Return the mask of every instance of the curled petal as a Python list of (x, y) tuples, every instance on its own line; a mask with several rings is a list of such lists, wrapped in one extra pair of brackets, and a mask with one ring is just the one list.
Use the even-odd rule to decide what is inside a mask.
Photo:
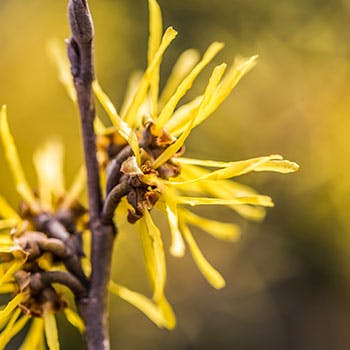
[(212, 286), (217, 289), (222, 289), (225, 285), (225, 281), (221, 275), (205, 258), (201, 252), (190, 231), (187, 225), (181, 224), (181, 229), (185, 239), (190, 248), (193, 258), (197, 266), (203, 275)]
[(166, 211), (171, 232), (172, 236), (172, 242), (171, 246), (170, 251), (172, 255), (178, 257), (182, 257), (185, 253), (185, 247), (182, 235), (179, 229), (178, 214), (177, 205), (171, 194), (166, 197)]
[(84, 333), (85, 331), (85, 326), (82, 320), (78, 314), (70, 308), (66, 307), (64, 310), (64, 314), (65, 314), (67, 320), (75, 327), (81, 332), (79, 333)]
[(145, 314), (147, 317), (159, 327), (162, 328), (172, 329), (174, 325), (173, 313), (169, 312), (169, 308), (167, 308), (165, 302), (164, 303), (165, 298), (161, 299), (163, 300), (160, 305), (155, 303), (155, 302), (141, 294), (130, 290), (123, 286), (117, 284), (110, 280), (109, 289), (110, 291), (135, 307)]

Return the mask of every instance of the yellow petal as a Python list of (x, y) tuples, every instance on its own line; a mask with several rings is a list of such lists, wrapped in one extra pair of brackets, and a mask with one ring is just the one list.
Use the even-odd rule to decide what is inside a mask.
[(156, 122), (156, 126), (159, 131), (164, 127), (166, 123), (171, 117), (177, 105), (181, 99), (192, 86), (194, 81), (203, 69), (204, 69), (223, 47), (223, 43), (214, 42), (207, 50), (204, 55), (202, 59), (194, 68), (191, 72), (182, 82), (178, 87), (175, 93), (164, 107), (161, 112), (159, 117)]
[(12, 262), (9, 268), (5, 273), (5, 274), (1, 276), (0, 281), (0, 285), (7, 283), (14, 277), (14, 273), (19, 269), (21, 268), (24, 263), (24, 260), (16, 260)]
[(172, 241), (170, 251), (173, 256), (180, 257), (184, 256), (185, 252), (185, 247), (183, 239), (180, 230), (179, 231), (178, 214), (177, 205), (172, 193), (168, 194), (170, 195), (166, 195), (165, 201), (166, 207), (166, 211), (171, 232), (172, 236)]
[(128, 125), (121, 119), (116, 110), (114, 106), (107, 95), (106, 95), (96, 80), (93, 84), (93, 87), (95, 94), (107, 113), (111, 121), (120, 134), (129, 144), (132, 149), (137, 160), (140, 165), (140, 154), (138, 140), (136, 135)]
[(216, 91), (212, 96), (210, 103), (206, 112), (201, 115), (196, 121), (196, 126), (200, 124), (214, 112), (218, 108), (231, 92), (236, 85), (243, 76), (256, 65), (257, 56), (253, 56), (247, 59), (241, 58), (236, 59), (233, 66)]
[(163, 37), (160, 45), (156, 53), (153, 58), (152, 63), (148, 67), (140, 83), (135, 95), (134, 99), (125, 115), (125, 120), (129, 126), (134, 127), (137, 123), (136, 117), (139, 109), (146, 97), (148, 88), (153, 79), (154, 75), (157, 74), (161, 61), (163, 55), (166, 49), (175, 38), (178, 33), (170, 26), (166, 31)]
[(154, 282), (154, 294), (153, 298), (157, 303), (163, 296), (166, 279), (166, 266), (164, 250), (160, 232), (158, 228), (154, 223), (149, 212), (146, 208), (144, 211), (144, 218), (139, 221), (143, 232), (148, 236), (148, 246), (146, 251), (148, 255), (153, 254), (153, 262), (150, 257), (148, 265), (149, 265), (151, 276), (153, 276)]
[[(9, 246), (13, 245), (13, 241), (9, 233), (5, 231), (0, 233), (0, 246)], [(0, 229), (3, 222), (12, 221), (10, 220), (0, 220)], [(7, 226), (7, 228), (10, 228), (14, 226), (12, 226)]]
[(106, 127), (102, 121), (97, 115), (94, 121), (94, 128), (96, 135), (103, 135), (106, 131), (107, 128)]
[[(198, 113), (194, 115), (191, 121), (189, 122), (187, 127), (181, 136), (162, 153), (155, 161), (153, 165), (154, 169), (156, 169), (163, 164), (178, 152), (178, 151), (183, 145), (185, 141), (189, 135), (193, 127), (195, 121), (197, 117), (201, 115), (201, 114), (205, 109), (209, 100), (211, 95), (219, 82), (226, 68), (226, 64), (222, 64), (222, 65), (215, 67), (211, 76), (207, 87), (199, 108)], [(158, 126), (158, 120), (157, 123)]]
[(130, 290), (120, 285), (118, 285), (112, 281), (110, 281), (109, 286), (109, 290), (124, 300), (138, 309), (148, 317), (151, 321), (155, 323), (158, 327), (163, 328), (165, 327), (167, 322), (164, 319), (162, 313), (154, 302), (148, 298), (141, 294)]
[(7, 320), (9, 316), (26, 297), (27, 296), (23, 293), (19, 293), (12, 299), (9, 302), (6, 306), (1, 312), (0, 310), (0, 325), (3, 325), (6, 320)]
[(1, 332), (0, 337), (0, 350), (3, 350), (11, 339), (12, 337), (12, 333), (15, 327), (16, 322), (21, 313), (21, 310), (18, 308), (12, 315), (5, 329)]
[(71, 186), (65, 195), (64, 200), (64, 201), (61, 206), (63, 208), (69, 208), (72, 203), (77, 200), (78, 200), (86, 185), (86, 171), (85, 166), (81, 166), (78, 171), (73, 181)]
[[(150, 24), (149, 32), (150, 31), (148, 46), (148, 65), (151, 65), (153, 59), (156, 53), (159, 48), (161, 42), (163, 29), (162, 21), (162, 17), (161, 10), (158, 4), (155, 0), (149, 0)], [(150, 83), (151, 105), (152, 106), (151, 113), (153, 117), (157, 114), (157, 105), (159, 89), (159, 65), (155, 70)]]
[(163, 105), (168, 102), (171, 97), (175, 92), (177, 88), (183, 79), (190, 73), (193, 68), (198, 62), (200, 58), (198, 51), (193, 49), (190, 49), (185, 51), (181, 54), (173, 68), (171, 73), (166, 83), (161, 95), (159, 103)]
[(58, 337), (58, 333), (56, 320), (55, 316), (52, 312), (48, 311), (47, 311), (43, 313), (44, 326), (45, 334), (48, 346), (50, 350), (58, 350), (60, 349)]
[(212, 286), (217, 289), (222, 289), (225, 285), (225, 281), (219, 272), (215, 269), (213, 267), (205, 258), (201, 252), (190, 231), (187, 225), (183, 224), (181, 227), (183, 235), (186, 241), (189, 246), (194, 260), (197, 266), (203, 275)]
[(72, 77), (70, 68), (70, 64), (66, 53), (65, 46), (60, 44), (57, 40), (51, 40), (48, 44), (48, 52), (50, 57), (53, 62), (57, 67), (59, 75), (59, 80), (63, 85), (65, 87), (69, 97), (75, 104), (77, 101), (77, 96)]
[(294, 172), (298, 170), (299, 169), (299, 165), (294, 162), (291, 162), (287, 160), (272, 160), (264, 163), (258, 166), (254, 171), (272, 171), (282, 173), (284, 174)]
[(212, 198), (200, 197), (178, 197), (178, 203), (185, 204), (193, 206), (202, 205), (227, 205), (225, 206), (234, 205), (245, 204), (265, 206), (268, 207), (272, 207), (273, 205), (272, 199), (270, 197), (262, 195), (256, 195), (252, 196), (242, 197), (238, 197), (231, 199)]
[(50, 140), (43, 146), (36, 151), (33, 158), (38, 178), (40, 199), (40, 203), (52, 210), (52, 205), (53, 197), (57, 198), (63, 195), (65, 191), (64, 186), (63, 159), (63, 144), (58, 140)]
[(18, 223), (18, 219), (10, 219), (6, 220), (0, 220), (0, 230), (5, 229), (11, 228), (15, 227)]
[[(288, 173), (296, 171), (300, 168), (296, 163), (281, 159), (281, 156), (277, 155), (273, 155), (267, 157), (271, 159), (257, 165), (254, 169), (254, 171), (273, 171), (283, 173)], [(176, 159), (179, 163), (184, 164), (198, 165), (206, 167), (227, 168), (234, 166), (238, 166), (235, 164), (238, 162), (224, 162), (208, 160), (193, 159), (187, 158), (181, 158)], [(243, 162), (249, 162), (257, 160), (259, 163), (259, 157), (254, 159)], [(237, 165), (244, 165), (241, 161), (241, 163)]]
[[(222, 169), (217, 170), (209, 173), (205, 175), (186, 181), (188, 183), (206, 180), (219, 180), (226, 179), (238, 176), (254, 171), (264, 171), (258, 169), (269, 169), (272, 171), (280, 171), (282, 168), (281, 162), (284, 164), (284, 172), (287, 165), (291, 170), (293, 163), (286, 161), (280, 161), (281, 157), (282, 156), (276, 155), (269, 156), (254, 158), (242, 161), (232, 162), (226, 163), (225, 167), (223, 167), (224, 162), (206, 161), (185, 159), (185, 163), (186, 162), (192, 161), (192, 164), (197, 164), (209, 166), (212, 166), (221, 164)], [(272, 164), (275, 160), (279, 161), (275, 168)], [(176, 182), (172, 181), (173, 185), (178, 184), (182, 184), (185, 182)], [(267, 166), (264, 167), (264, 164), (269, 162)], [(180, 164), (181, 162), (184, 160), (180, 160)]]
[(8, 203), (5, 199), (5, 198), (0, 195), (0, 216), (5, 219), (14, 219), (18, 220), (19, 219), (19, 215), (16, 212)]
[(174, 329), (176, 326), (176, 317), (173, 310), (171, 306), (165, 297), (163, 296), (164, 297), (160, 299), (158, 303), (158, 307), (162, 315), (165, 322), (164, 321), (165, 328), (169, 329), (170, 330)]
[[(199, 193), (203, 192), (222, 199), (230, 199), (237, 196), (244, 196), (256, 194), (256, 191), (249, 187), (232, 181), (224, 180), (218, 180), (214, 181), (208, 180), (209, 181), (204, 181), (192, 183), (188, 183), (180, 186), (180, 189), (186, 188), (199, 190)], [(254, 207), (250, 205), (231, 205), (230, 207), (243, 217), (250, 220), (261, 221), (265, 216), (265, 209), (261, 207)], [(187, 175), (186, 180), (193, 178), (200, 177), (210, 173), (208, 170), (196, 166), (188, 165), (184, 165), (182, 169), (182, 173)]]
[[(9, 325), (3, 332), (0, 337), (2, 338), (0, 341), (0, 343), (4, 342), (7, 343), (13, 338), (23, 329), (30, 319), (30, 316), (26, 315), (24, 315), (12, 326)], [(0, 346), (0, 349), (1, 347), (2, 343)], [(18, 310), (18, 311), (22, 312), (19, 310)], [(7, 330), (8, 328), (8, 332)]]
[(64, 310), (64, 314), (65, 314), (67, 320), (75, 327), (81, 332), (79, 333), (84, 333), (85, 331), (85, 327), (84, 323), (78, 314), (70, 308), (66, 307)]
[(90, 276), (91, 272), (91, 233), (89, 230), (85, 230), (82, 235), (82, 241), (83, 251), (85, 255), (85, 257), (83, 257), (81, 261), (82, 263), (82, 267), (86, 275), (86, 276)]
[(154, 251), (152, 241), (149, 235), (144, 219), (138, 220), (138, 225), (139, 229), (143, 252), (145, 261), (145, 265), (148, 276), (151, 282), (154, 293), (158, 295), (161, 294), (158, 290), (159, 288), (157, 282), (156, 271)]
[(149, 0), (149, 14), (150, 12), (149, 28), (150, 34), (149, 32), (148, 53), (148, 64), (150, 65), (156, 53), (159, 48), (161, 42), (163, 29), (162, 19), (162, 15), (160, 7), (155, 0)]
[(40, 348), (40, 344), (42, 344), (43, 340), (44, 326), (44, 322), (42, 318), (33, 317), (30, 328), (26, 337), (19, 350), (35, 350)]
[(265, 218), (266, 214), (266, 210), (262, 207), (256, 207), (248, 205), (239, 205), (235, 206), (231, 206), (239, 215), (246, 219), (259, 222), (263, 220)]
[(120, 109), (120, 114), (122, 118), (124, 118), (126, 113), (130, 106), (134, 98), (139, 85), (141, 81), (143, 76), (143, 72), (141, 71), (136, 71), (131, 74), (131, 75), (128, 81), (128, 83), (124, 98), (123, 103)]
[(8, 283), (6, 284), (2, 284), (0, 287), (0, 293), (3, 294), (14, 293), (17, 289), (17, 287), (12, 283)]
[(165, 128), (169, 131), (171, 135), (176, 136), (176, 137), (182, 133), (188, 124), (189, 121), (198, 113), (200, 105), (204, 96), (198, 96), (193, 100), (183, 105), (176, 110), (170, 120), (166, 123)]
[(185, 218), (187, 222), (198, 227), (212, 235), (215, 238), (227, 241), (232, 241), (230, 242), (237, 241), (240, 237), (240, 230), (238, 226), (230, 223), (226, 223), (208, 219), (199, 216), (190, 211), (186, 210), (182, 210), (180, 215)]
[(38, 206), (35, 198), (28, 184), (23, 171), (15, 144), (9, 128), (7, 117), (7, 110), (6, 106), (2, 106), (0, 114), (0, 131), (1, 137), (5, 151), (6, 158), (13, 176), (15, 180), (16, 186), (17, 191), (32, 209), (34, 211), (38, 211)]

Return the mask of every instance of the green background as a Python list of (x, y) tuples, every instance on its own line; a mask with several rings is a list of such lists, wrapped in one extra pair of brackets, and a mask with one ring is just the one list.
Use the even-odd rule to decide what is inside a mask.
[[(159, 2), (163, 10), (165, 26), (172, 25), (179, 31), (179, 36), (166, 55), (162, 66), (163, 82), (180, 51), (192, 47), (203, 50), (214, 40), (224, 41), (227, 45), (215, 62), (230, 62), (236, 54), (245, 55), (260, 54), (258, 66), (246, 77), (215, 115), (194, 131), (187, 144), (187, 155), (205, 159), (238, 160), (263, 155), (279, 153), (301, 165), (299, 173), (287, 176), (257, 173), (245, 177), (240, 180), (273, 197), (277, 207), (270, 210), (263, 224), (245, 222), (224, 209), (205, 210), (208, 216), (241, 223), (243, 232), (242, 240), (233, 244), (219, 242), (199, 232), (194, 232), (201, 247), (210, 261), (222, 272), (227, 281), (227, 287), (220, 291), (213, 290), (197, 271), (190, 257), (179, 260), (168, 256), (168, 276), (167, 293), (177, 315), (178, 327), (172, 332), (160, 330), (135, 309), (115, 297), (111, 297), (111, 333), (112, 349), (138, 350), (143, 349), (233, 349), (237, 350), (274, 349), (308, 350), (349, 349), (350, 345), (350, 270), (350, 242), (349, 235), (350, 185), (349, 172), (350, 140), (349, 34), (350, 0), (293, 0), (218, 0), (164, 1)], [(82, 153), (78, 117), (57, 78), (56, 70), (47, 55), (47, 43), (52, 37), (62, 40), (69, 35), (65, 1), (23, 0), (0, 0), (0, 102), (8, 105), (9, 119), (28, 177), (33, 185), (36, 181), (31, 161), (33, 151), (47, 139), (56, 135), (63, 139), (67, 149), (66, 172), (69, 183), (81, 163)], [(148, 27), (147, 1), (90, 0), (90, 6), (95, 19), (97, 76), (117, 106), (121, 103), (128, 77), (133, 70), (145, 68)], [(121, 235), (116, 248), (114, 278), (132, 289), (148, 292), (148, 288), (137, 233), (132, 231)], [(0, 149), (0, 191), (15, 205), (18, 200), (3, 153)], [(78, 349), (81, 344), (77, 332), (63, 321), (59, 323), (62, 349)], [(195, 85), (190, 97), (203, 90), (209, 69)], [(165, 243), (169, 246), (168, 231), (164, 229)]]

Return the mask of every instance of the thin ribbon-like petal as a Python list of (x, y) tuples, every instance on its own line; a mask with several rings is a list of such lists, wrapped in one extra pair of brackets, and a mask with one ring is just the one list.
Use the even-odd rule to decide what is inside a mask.
[(48, 346), (50, 350), (60, 350), (59, 341), (57, 327), (56, 317), (55, 316), (52, 312), (48, 311), (47, 311), (43, 313), (44, 326), (45, 334)]
[(2, 141), (5, 151), (6, 158), (10, 168), (16, 184), (16, 190), (34, 211), (38, 211), (38, 207), (37, 202), (31, 190), (25, 177), (14, 140), (9, 128), (7, 117), (7, 110), (6, 106), (2, 106), (0, 114), (0, 133)]
[(159, 131), (164, 127), (166, 123), (171, 117), (178, 103), (181, 99), (192, 86), (194, 81), (200, 73), (210, 62), (224, 46), (222, 43), (214, 42), (207, 50), (204, 55), (202, 59), (194, 68), (191, 72), (182, 82), (178, 87), (175, 93), (169, 100), (162, 110), (159, 117), (156, 122), (156, 127)]
[(188, 210), (182, 209), (181, 212), (181, 216), (184, 217), (187, 222), (200, 228), (204, 231), (210, 234), (214, 237), (218, 239), (233, 242), (238, 240), (240, 236), (240, 230), (238, 226), (234, 224), (221, 222), (201, 217)]
[(162, 57), (165, 51), (170, 44), (176, 37), (177, 33), (171, 26), (165, 32), (162, 39), (160, 46), (155, 54), (151, 63), (148, 67), (140, 83), (137, 91), (136, 91), (134, 99), (125, 115), (125, 120), (130, 127), (134, 127), (137, 123), (136, 117), (139, 109), (146, 97), (148, 88), (154, 76), (157, 72), (161, 62)]
[(177, 88), (183, 79), (190, 73), (194, 66), (199, 62), (200, 56), (197, 50), (192, 49), (188, 49), (182, 53), (175, 64), (162, 92), (159, 102), (160, 105), (163, 105), (168, 102), (171, 97), (175, 92)]
[(144, 218), (140, 220), (141, 233), (143, 237), (142, 241), (144, 246), (144, 250), (146, 258), (146, 264), (147, 264), (150, 276), (153, 281), (154, 285), (154, 294), (153, 299), (157, 302), (162, 299), (164, 293), (164, 289), (166, 280), (166, 266), (164, 250), (160, 232), (156, 225), (154, 223), (149, 212), (145, 208), (144, 214)]
[(85, 327), (84, 323), (78, 314), (70, 308), (66, 307), (64, 310), (64, 313), (67, 320), (75, 327), (81, 332), (79, 333), (84, 333), (85, 331)]
[(62, 204), (62, 208), (69, 208), (70, 205), (79, 198), (85, 187), (86, 183), (86, 171), (85, 166), (81, 166), (78, 171), (73, 181), (71, 186), (68, 190), (65, 196), (64, 202)]
[(49, 55), (53, 62), (57, 66), (58, 72), (59, 81), (62, 83), (65, 88), (70, 99), (75, 103), (77, 102), (77, 96), (72, 77), (70, 69), (70, 64), (64, 46), (59, 44), (58, 40), (51, 40), (48, 44), (48, 49)]
[(123, 286), (117, 284), (112, 281), (109, 284), (109, 290), (114, 294), (118, 296), (141, 311), (143, 313), (153, 322), (159, 327), (162, 328), (166, 327), (168, 323), (164, 318), (162, 313), (157, 304), (156, 304), (150, 299), (139, 293), (130, 290)]
[(171, 233), (172, 235), (172, 241), (170, 251), (173, 256), (180, 257), (184, 255), (185, 251), (185, 247), (183, 239), (181, 233), (179, 229), (178, 216), (177, 204), (171, 192), (166, 197), (165, 202), (167, 215)]
[(182, 232), (185, 239), (190, 248), (193, 258), (197, 266), (203, 275), (212, 286), (217, 289), (222, 289), (225, 285), (225, 281), (219, 272), (215, 269), (213, 267), (205, 258), (201, 252), (191, 233), (187, 225), (183, 224), (182, 223), (181, 228)]
[(26, 297), (27, 296), (23, 293), (19, 293), (12, 299), (10, 301), (2, 311), (0, 311), (0, 325), (4, 325), (4, 324), (8, 318), (15, 309)]
[(93, 87), (95, 94), (107, 113), (111, 121), (118, 131), (121, 136), (128, 142), (134, 153), (134, 154), (140, 164), (140, 154), (138, 140), (136, 135), (133, 131), (128, 125), (128, 124), (121, 119), (112, 103), (109, 98), (98, 83), (96, 80), (93, 84)]
[[(149, 30), (150, 32), (149, 36), (148, 51), (148, 65), (151, 65), (153, 59), (161, 43), (163, 27), (162, 22), (162, 16), (160, 7), (155, 0), (149, 0), (150, 24)], [(153, 119), (156, 115), (157, 111), (157, 105), (159, 89), (159, 66), (157, 66), (150, 82), (151, 106), (151, 112)]]
[(41, 148), (36, 151), (33, 158), (38, 178), (40, 199), (42, 204), (52, 210), (52, 204), (53, 197), (58, 197), (63, 195), (65, 191), (63, 167), (63, 146), (61, 142), (57, 140), (50, 140)]
[(224, 206), (244, 204), (257, 205), (269, 207), (272, 207), (273, 205), (272, 199), (270, 197), (262, 195), (253, 195), (251, 196), (243, 197), (239, 197), (231, 199), (212, 198), (200, 197), (178, 197), (178, 203), (185, 204), (193, 206), (202, 205), (226, 205)]
[(32, 350), (37, 349), (39, 350), (42, 345), (44, 336), (44, 322), (42, 318), (40, 318), (34, 317), (31, 322), (31, 325), (24, 341), (19, 349), (20, 350)]
[(212, 94), (219, 82), (226, 68), (226, 64), (223, 64), (215, 67), (211, 76), (207, 87), (199, 108), (198, 113), (194, 115), (191, 121), (189, 122), (187, 127), (181, 136), (162, 153), (154, 162), (153, 167), (156, 169), (163, 164), (178, 152), (178, 151), (183, 145), (190, 133), (193, 128), (194, 123), (197, 117), (201, 115), (205, 109), (210, 99), (211, 94)]
[(5, 199), (5, 198), (0, 195), (0, 217), (2, 217), (4, 219), (14, 219), (18, 220), (19, 219), (19, 215), (16, 212), (8, 203)]

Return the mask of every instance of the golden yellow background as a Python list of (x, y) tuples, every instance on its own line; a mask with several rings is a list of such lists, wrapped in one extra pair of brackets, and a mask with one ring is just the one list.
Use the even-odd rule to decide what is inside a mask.
[[(350, 0), (216, 0), (164, 1), (159, 3), (163, 9), (165, 25), (173, 25), (179, 32), (179, 36), (166, 55), (162, 67), (163, 81), (181, 50), (193, 47), (203, 50), (214, 40), (225, 41), (226, 47), (216, 61), (229, 63), (236, 54), (246, 55), (260, 54), (258, 66), (244, 78), (230, 98), (207, 122), (194, 131), (187, 145), (187, 154), (205, 159), (238, 160), (255, 156), (279, 153), (301, 165), (299, 173), (286, 176), (256, 173), (239, 179), (273, 197), (276, 204), (262, 224), (244, 222), (227, 210), (206, 210), (207, 215), (241, 223), (243, 232), (242, 240), (233, 244), (219, 242), (199, 232), (194, 232), (208, 259), (222, 272), (227, 281), (227, 288), (216, 292), (205, 282), (188, 256), (183, 261), (168, 256), (169, 272), (167, 292), (177, 314), (178, 326), (174, 332), (161, 331), (135, 309), (111, 296), (111, 327), (112, 349), (138, 350), (142, 349), (191, 350), (218, 349), (253, 350), (257, 349), (340, 350), (350, 349), (350, 220), (350, 137)], [(28, 175), (33, 186), (36, 182), (31, 162), (32, 152), (45, 140), (56, 135), (63, 139), (67, 149), (66, 172), (69, 181), (79, 167), (82, 155), (78, 116), (57, 78), (56, 70), (47, 54), (47, 42), (54, 37), (62, 40), (69, 35), (65, 0), (0, 0), (0, 103), (8, 104), (9, 120)], [(128, 76), (133, 70), (145, 68), (148, 27), (146, 0), (89, 0), (96, 26), (96, 63), (99, 80), (118, 107), (122, 99)], [(121, 235), (116, 248), (114, 278), (131, 288), (147, 292), (148, 288), (136, 231)], [(17, 199), (10, 174), (0, 149), (0, 190), (15, 206)], [(61, 319), (60, 338), (63, 349), (78, 349), (81, 345), (78, 333)], [(209, 75), (209, 69), (194, 87), (192, 95), (204, 88), (204, 79)], [(14, 341), (10, 349), (18, 349)], [(165, 228), (165, 242), (169, 242)]]

